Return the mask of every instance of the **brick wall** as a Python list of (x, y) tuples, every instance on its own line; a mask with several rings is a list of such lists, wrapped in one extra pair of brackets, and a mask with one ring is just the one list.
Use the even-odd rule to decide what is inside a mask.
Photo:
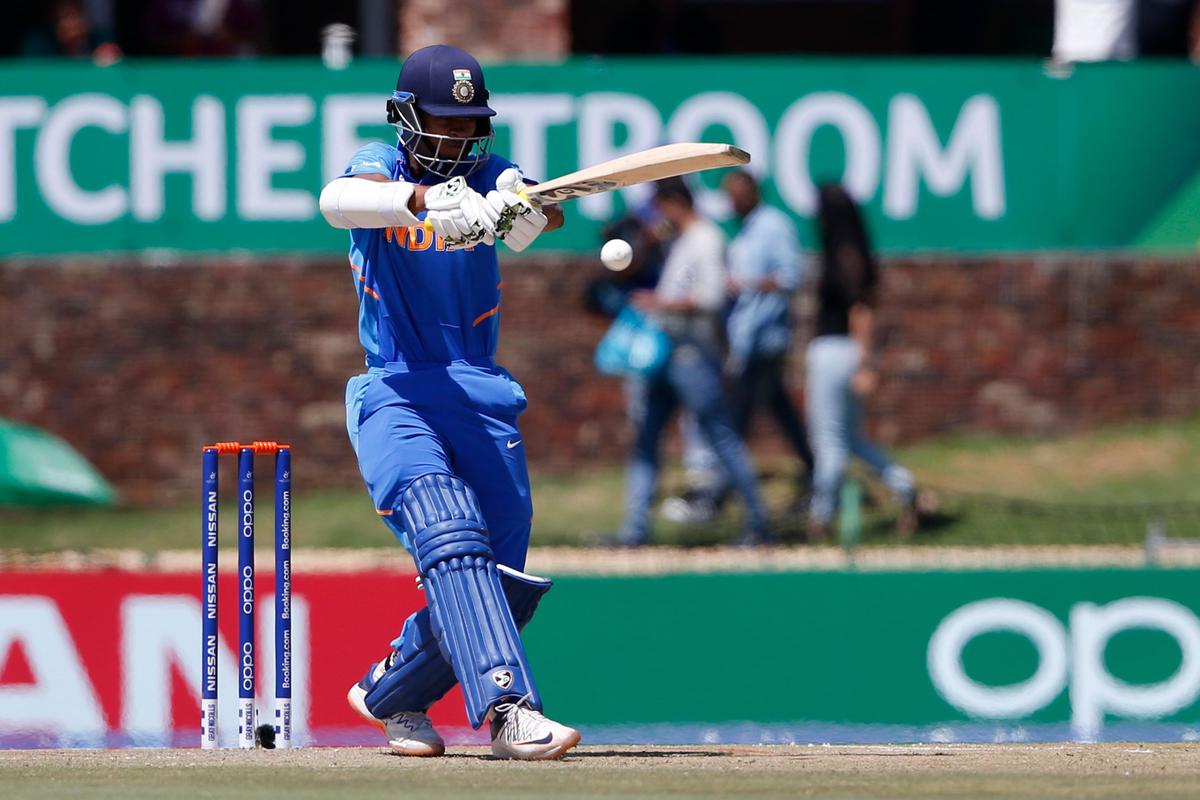
[(403, 58), (409, 53), (427, 45), (443, 43), (465, 48), (481, 61), (558, 58), (568, 55), (570, 50), (567, 0), (471, 0), (451, 5), (441, 0), (410, 0), (399, 5), (399, 56)]
[(877, 432), (886, 440), (908, 439), (966, 429), (1035, 434), (1062, 432), (1128, 419), (1180, 416), (1200, 409), (1200, 260), (1065, 257), (930, 263), (907, 261), (890, 264), (886, 274), (882, 320), (883, 370), (889, 378), (873, 407), (880, 417)]
[[(354, 485), (360, 480), (344, 431), (343, 382), (361, 366), (351, 277), (339, 259), (324, 261), (186, 262), (171, 267), (89, 262), (0, 264), (0, 416), (31, 422), (63, 435), (117, 484), (127, 503), (161, 504), (193, 496), (197, 448), (212, 439), (277, 439), (294, 443), (300, 485)], [(1044, 433), (1063, 432), (1119, 420), (1183, 415), (1200, 409), (1200, 260), (1061, 259), (898, 260), (886, 264), (880, 319), (882, 387), (872, 403), (872, 427), (887, 442), (966, 430)], [(534, 466), (563, 469), (582, 464), (619, 461), (627, 441), (620, 384), (594, 375), (590, 355), (605, 325), (583, 313), (579, 300), (587, 280), (599, 273), (593, 262), (538, 261), (506, 265), (501, 360), (522, 381), (531, 399), (522, 430)], [(755, 440), (759, 452), (776, 445), (769, 427)], [(799, 347), (791, 369), (796, 379), (803, 373)]]

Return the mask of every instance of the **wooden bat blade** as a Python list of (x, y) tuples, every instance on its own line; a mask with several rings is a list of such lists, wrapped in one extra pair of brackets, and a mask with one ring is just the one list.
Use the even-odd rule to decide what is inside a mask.
[(750, 154), (732, 145), (709, 143), (676, 143), (653, 148), (624, 156), (548, 181), (528, 187), (524, 193), (527, 197), (540, 203), (554, 203), (618, 189), (637, 184), (710, 169), (743, 165), (750, 162)]

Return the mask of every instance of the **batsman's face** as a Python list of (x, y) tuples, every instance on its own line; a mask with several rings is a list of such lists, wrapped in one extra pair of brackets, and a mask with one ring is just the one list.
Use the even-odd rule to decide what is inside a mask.
[(399, 120), (391, 120), (399, 132), (402, 145), (410, 154), (414, 175), (419, 178), (427, 172), (446, 178), (456, 174), (469, 174), (486, 162), (494, 136), (489, 119), (482, 117), (454, 116), (433, 116), (413, 107), (407, 103), (399, 110)]
[(431, 134), (458, 137), (465, 137), (474, 136), (477, 126), (477, 119), (472, 117), (436, 117), (421, 113), (421, 120), (424, 131)]
[[(475, 136), (479, 126), (478, 119), (470, 117), (436, 117), (420, 112), (420, 119), (423, 132), (437, 136), (446, 136), (460, 139)], [(433, 140), (423, 137), (417, 145), (417, 150), (424, 155), (436, 158), (458, 157), (459, 153), (439, 152), (439, 141), (443, 145), (441, 149), (446, 150), (449, 144), (441, 140)]]

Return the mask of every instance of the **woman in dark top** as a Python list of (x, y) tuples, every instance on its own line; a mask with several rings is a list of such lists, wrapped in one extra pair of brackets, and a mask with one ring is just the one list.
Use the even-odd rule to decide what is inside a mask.
[(862, 399), (873, 391), (879, 379), (872, 364), (872, 337), (879, 271), (858, 208), (840, 185), (828, 184), (821, 187), (819, 217), (822, 252), (815, 334), (808, 347), (806, 361), (806, 402), (810, 437), (815, 459), (813, 494), (809, 512), (809, 538), (817, 542), (827, 538), (849, 456), (857, 456), (878, 473), (904, 509), (898, 527), (902, 534), (912, 534), (916, 521), (913, 504), (915, 494), (912, 475), (866, 438), (861, 420)]

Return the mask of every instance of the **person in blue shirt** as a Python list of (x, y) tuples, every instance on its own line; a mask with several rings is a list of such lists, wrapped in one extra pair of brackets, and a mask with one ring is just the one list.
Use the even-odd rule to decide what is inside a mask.
[(735, 391), (732, 404), (735, 427), (745, 437), (755, 406), (765, 406), (805, 468), (807, 480), (811, 480), (814, 461), (804, 424), (787, 392), (785, 378), (786, 358), (791, 336), (790, 308), (793, 295), (806, 278), (807, 262), (801, 253), (794, 224), (783, 212), (762, 202), (756, 179), (743, 169), (728, 172), (722, 184), (741, 225), (729, 248), (728, 261), (734, 303), (727, 322), (729, 349), (728, 365)]
[(408, 618), (385, 658), (369, 667), (363, 679), (349, 689), (348, 700), (360, 715), (384, 729), (393, 752), (415, 756), (441, 756), (446, 746), (428, 718), (427, 709), (457, 683), (462, 687), (468, 719), (476, 729), (489, 722), (494, 753), (502, 758), (555, 759), (579, 742), (579, 732), (547, 718), (518, 634), (551, 582), (523, 572), (532, 519), (529, 479), (517, 417), (527, 407), (523, 388), (495, 362), (502, 292), (496, 242), (522, 252), (540, 234), (563, 224), (560, 209), (534, 205), (519, 194), (526, 182), (515, 164), (490, 152), (493, 136), (488, 91), (478, 61), (460, 49), (438, 44), (412, 53), (404, 63), (386, 112), (399, 137), (398, 146), (374, 142), (358, 150), (343, 173), (323, 189), (319, 206), (330, 225), (350, 231), (349, 264), (359, 300), (358, 333), (366, 355), (366, 372), (349, 380), (346, 397), (348, 433), (377, 512), (414, 559), (428, 606)]

